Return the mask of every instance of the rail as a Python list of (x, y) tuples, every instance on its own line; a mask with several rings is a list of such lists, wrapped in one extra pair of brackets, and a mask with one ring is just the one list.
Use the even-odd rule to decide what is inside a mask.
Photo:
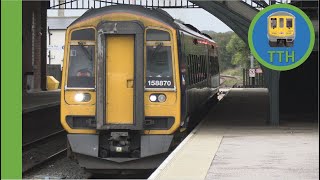
[(66, 139), (66, 132), (63, 130), (52, 134), (34, 141), (30, 143), (24, 144), (23, 143), (22, 150), (23, 148), (22, 158), (23, 164), (22, 173), (24, 174), (28, 173), (35, 168), (39, 167), (45, 163), (56, 158), (65, 154), (66, 154), (67, 150)]

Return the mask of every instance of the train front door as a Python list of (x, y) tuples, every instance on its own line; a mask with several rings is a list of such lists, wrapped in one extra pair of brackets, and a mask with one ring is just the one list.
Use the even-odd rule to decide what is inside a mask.
[(134, 89), (134, 35), (106, 35), (106, 92), (106, 124), (133, 124), (134, 120), (134, 112), (133, 114), (134, 106), (134, 96), (133, 98)]
[(97, 26), (97, 42), (96, 75), (96, 113), (97, 129), (102, 130), (122, 129), (123, 130), (143, 130), (144, 117), (144, 32), (145, 30), (143, 25), (139, 22), (121, 21), (107, 21)]

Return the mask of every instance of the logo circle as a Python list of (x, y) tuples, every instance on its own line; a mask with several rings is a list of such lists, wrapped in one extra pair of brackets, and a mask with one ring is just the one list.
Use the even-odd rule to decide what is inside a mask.
[(248, 37), (249, 47), (253, 55), (258, 61), (259, 63), (268, 68), (273, 70), (284, 71), (293, 69), (297, 67), (307, 60), (313, 49), (315, 39), (315, 35), (313, 25), (311, 21), (305, 13), (300, 9), (294, 6), (287, 4), (276, 4), (267, 7), (257, 14), (252, 21), (249, 28)]

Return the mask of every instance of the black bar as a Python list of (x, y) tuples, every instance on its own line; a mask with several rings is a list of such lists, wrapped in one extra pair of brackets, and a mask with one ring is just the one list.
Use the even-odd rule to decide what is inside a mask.
[(245, 87), (245, 69), (243, 69), (243, 87)]

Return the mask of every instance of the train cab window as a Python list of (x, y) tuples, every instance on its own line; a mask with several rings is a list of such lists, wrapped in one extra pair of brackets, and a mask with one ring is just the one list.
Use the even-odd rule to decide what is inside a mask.
[(148, 29), (146, 32), (146, 40), (149, 41), (170, 41), (170, 34), (168, 32), (160, 30), (154, 29)]
[(279, 27), (282, 28), (284, 27), (284, 20), (285, 19), (281, 18), (279, 20)]
[(95, 39), (95, 30), (91, 28), (87, 28), (89, 29), (85, 29), (77, 30), (73, 31), (71, 35), (71, 40), (90, 40), (94, 41)]
[(290, 18), (286, 19), (286, 27), (288, 28), (292, 28), (293, 26), (292, 20), (293, 19)]
[(161, 46), (157, 45), (159, 46), (147, 46), (147, 76), (150, 77), (172, 77), (172, 68), (171, 51), (171, 47), (169, 46)]
[(277, 18), (271, 18), (271, 26), (272, 28), (276, 28), (277, 26)]
[(173, 76), (172, 57), (171, 46), (164, 46), (160, 44), (156, 46), (147, 46), (146, 49), (147, 53), (146, 68), (146, 81), (147, 79), (146, 86), (148, 88), (170, 88), (174, 87), (173, 80)]
[(71, 45), (70, 48), (69, 62), (68, 71), (67, 87), (73, 87), (90, 88), (94, 88), (95, 83), (94, 72), (94, 58), (95, 56), (94, 51), (95, 49), (93, 45), (91, 45), (87, 46), (80, 43), (78, 44), (80, 45)]

